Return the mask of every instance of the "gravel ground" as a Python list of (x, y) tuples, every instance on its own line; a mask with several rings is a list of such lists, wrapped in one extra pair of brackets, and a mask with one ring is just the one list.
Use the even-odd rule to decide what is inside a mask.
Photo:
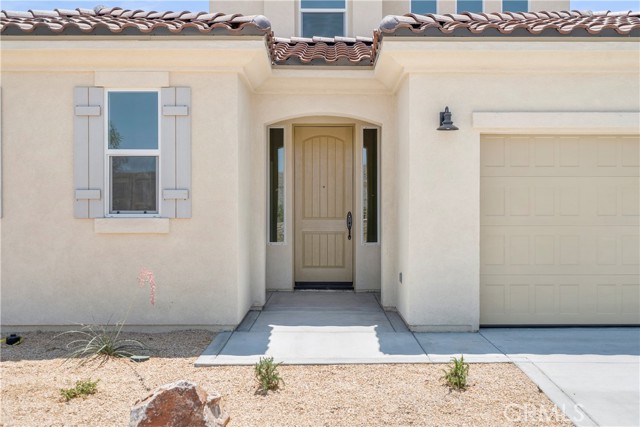
[[(471, 364), (469, 377), (470, 387), (464, 392), (451, 391), (441, 380), (444, 365), (432, 364), (410, 365), (352, 365), (282, 366), (278, 369), (286, 384), (281, 390), (264, 395), (257, 394), (252, 367), (218, 367), (196, 368), (192, 365), (196, 358), (211, 341), (214, 335), (206, 330), (153, 334), (127, 333), (125, 337), (140, 340), (150, 347), (151, 361), (136, 364), (123, 359), (110, 361), (100, 366), (94, 363), (78, 366), (77, 362), (65, 362), (64, 344), (70, 340), (69, 336), (56, 337), (55, 333), (41, 332), (24, 333), (25, 342), (18, 346), (10, 347), (3, 344), (0, 355), (1, 391), (1, 426), (127, 426), (131, 406), (155, 387), (182, 379), (193, 381), (208, 391), (217, 391), (223, 395), (223, 408), (231, 417), (230, 426), (484, 426), (517, 425), (572, 426), (570, 422), (518, 368), (511, 364)], [(78, 379), (100, 379), (96, 395), (64, 402), (60, 397), (59, 388), (70, 388)]]

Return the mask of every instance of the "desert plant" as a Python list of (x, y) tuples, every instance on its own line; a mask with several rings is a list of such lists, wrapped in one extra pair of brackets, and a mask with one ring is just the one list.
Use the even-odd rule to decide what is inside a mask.
[(452, 364), (450, 365), (448, 369), (443, 369), (444, 374), (444, 378), (449, 386), (457, 390), (464, 390), (467, 385), (467, 378), (469, 370), (469, 364), (464, 362), (463, 354), (459, 359), (453, 357), (451, 360)]
[[(68, 360), (74, 358), (82, 358), (81, 365), (98, 357), (103, 363), (110, 358), (131, 357), (139, 351), (147, 350), (146, 346), (137, 340), (120, 338), (122, 330), (133, 303), (132, 299), (123, 321), (113, 324), (109, 321), (105, 324), (95, 324), (81, 325), (80, 329), (63, 332), (55, 337), (71, 334), (79, 337), (67, 344)], [(139, 272), (137, 279), (140, 288), (149, 285), (150, 291), (150, 304), (155, 306), (156, 298), (156, 286), (155, 276), (152, 271), (142, 267)], [(119, 134), (111, 138), (118, 140)]]
[(106, 325), (96, 324), (82, 325), (81, 329), (63, 332), (57, 336), (69, 334), (79, 336), (79, 338), (67, 343), (68, 359), (81, 358), (81, 365), (90, 360), (99, 359), (103, 363), (110, 358), (130, 357), (135, 354), (134, 352), (146, 350), (146, 346), (137, 340), (121, 338), (121, 332), (125, 322), (112, 324), (108, 322)]
[(66, 400), (64, 401), (69, 401), (74, 398), (81, 397), (86, 398), (88, 395), (95, 394), (97, 390), (97, 385), (100, 380), (93, 381), (90, 379), (85, 380), (81, 380), (77, 381), (74, 387), (66, 389), (62, 388), (60, 391), (61, 396)]
[(255, 364), (254, 371), (257, 382), (258, 381), (260, 390), (265, 393), (270, 390), (275, 390), (279, 388), (280, 383), (284, 384), (284, 383), (277, 370), (280, 363), (274, 363), (273, 356), (268, 358), (260, 358), (259, 362)]

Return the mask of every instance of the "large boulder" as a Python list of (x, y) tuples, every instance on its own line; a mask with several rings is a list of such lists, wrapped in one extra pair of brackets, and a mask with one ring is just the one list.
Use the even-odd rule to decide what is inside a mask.
[(136, 402), (130, 411), (130, 427), (221, 427), (226, 426), (230, 419), (228, 415), (222, 411), (220, 404), (221, 396), (216, 393), (210, 395), (200, 387), (188, 381), (182, 380), (171, 384), (160, 386), (145, 398)]

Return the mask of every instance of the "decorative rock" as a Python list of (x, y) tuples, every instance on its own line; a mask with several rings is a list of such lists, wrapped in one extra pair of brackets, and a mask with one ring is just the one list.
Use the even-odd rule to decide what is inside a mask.
[(182, 380), (177, 382), (159, 387), (145, 398), (136, 402), (131, 410), (129, 427), (225, 427), (231, 418), (221, 410), (220, 404), (221, 396), (216, 393), (209, 395), (203, 389), (192, 382)]

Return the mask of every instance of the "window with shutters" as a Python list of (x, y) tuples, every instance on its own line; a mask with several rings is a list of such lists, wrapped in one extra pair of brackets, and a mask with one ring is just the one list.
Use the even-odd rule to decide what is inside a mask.
[(105, 167), (107, 172), (106, 191), (107, 215), (157, 215), (159, 211), (160, 145), (159, 112), (159, 91), (133, 91), (107, 90), (106, 95), (106, 103), (107, 107)]
[(159, 89), (107, 89), (100, 87), (76, 87), (74, 93), (75, 112), (74, 127), (74, 183), (75, 191), (74, 214), (75, 218), (137, 217), (191, 218), (191, 129), (190, 108), (191, 90), (185, 87), (167, 87)]

